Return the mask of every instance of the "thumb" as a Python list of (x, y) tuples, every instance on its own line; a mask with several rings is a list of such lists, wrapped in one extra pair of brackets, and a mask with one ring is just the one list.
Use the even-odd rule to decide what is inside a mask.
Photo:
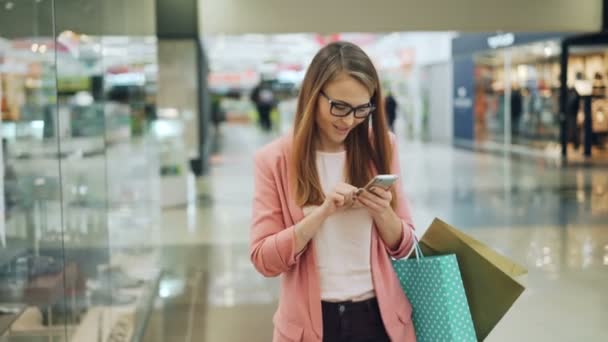
[(344, 205), (344, 197), (341, 195), (336, 194), (332, 194), (332, 200), (336, 206), (337, 205), (339, 207)]

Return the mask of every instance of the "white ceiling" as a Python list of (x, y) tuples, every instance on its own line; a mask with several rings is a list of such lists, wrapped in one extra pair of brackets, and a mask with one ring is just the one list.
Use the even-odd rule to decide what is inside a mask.
[(575, 32), (600, 30), (602, 22), (602, 0), (375, 0), (306, 0), (199, 0), (199, 19), (200, 31), (204, 34), (284, 33), (311, 32), (382, 32), (405, 31), (539, 31)]

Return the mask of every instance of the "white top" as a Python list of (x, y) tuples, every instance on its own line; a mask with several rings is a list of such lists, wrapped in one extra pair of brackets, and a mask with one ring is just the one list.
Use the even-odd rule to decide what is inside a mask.
[[(318, 270), (320, 277), (321, 300), (335, 302), (352, 300), (356, 301), (368, 299), (375, 296), (371, 272), (371, 240), (372, 218), (365, 208), (351, 209), (334, 214), (325, 220), (321, 228), (314, 238), (314, 243)], [(344, 168), (346, 152), (335, 153), (317, 152), (317, 167), (321, 184), (324, 192), (330, 191), (340, 182), (344, 181)], [(315, 207), (305, 207), (304, 214), (310, 213)]]

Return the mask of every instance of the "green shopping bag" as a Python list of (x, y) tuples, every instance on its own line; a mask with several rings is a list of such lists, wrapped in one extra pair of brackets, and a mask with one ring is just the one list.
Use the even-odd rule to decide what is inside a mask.
[(416, 239), (415, 244), (416, 259), (409, 259), (393, 260), (393, 266), (403, 289), (412, 305), (412, 318), (418, 342), (457, 341), (477, 341), (473, 323), (457, 260), (455, 254), (428, 257), (424, 257)]

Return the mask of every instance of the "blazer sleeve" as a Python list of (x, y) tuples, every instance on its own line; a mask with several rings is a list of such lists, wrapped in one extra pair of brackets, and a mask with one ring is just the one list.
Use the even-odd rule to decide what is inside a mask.
[(281, 177), (273, 170), (273, 160), (262, 151), (256, 152), (254, 166), (254, 187), (252, 224), (250, 230), (250, 258), (255, 268), (263, 275), (267, 277), (275, 277), (292, 268), (298, 261), (302, 253), (295, 254), (296, 245), (295, 226), (285, 227), (283, 216), (283, 207), (280, 199), (276, 177)]
[(401, 172), (397, 142), (397, 140), (394, 134), (390, 132), (392, 147), (392, 153), (391, 172), (399, 176), (399, 178), (396, 182), (395, 187), (396, 185), (395, 191), (397, 198), (396, 214), (401, 218), (402, 226), (402, 231), (401, 242), (395, 250), (391, 250), (388, 246), (385, 246), (390, 256), (394, 258), (399, 259), (409, 256), (414, 249), (414, 239), (415, 237), (413, 220), (412, 219), (408, 200), (404, 192), (401, 176)]

